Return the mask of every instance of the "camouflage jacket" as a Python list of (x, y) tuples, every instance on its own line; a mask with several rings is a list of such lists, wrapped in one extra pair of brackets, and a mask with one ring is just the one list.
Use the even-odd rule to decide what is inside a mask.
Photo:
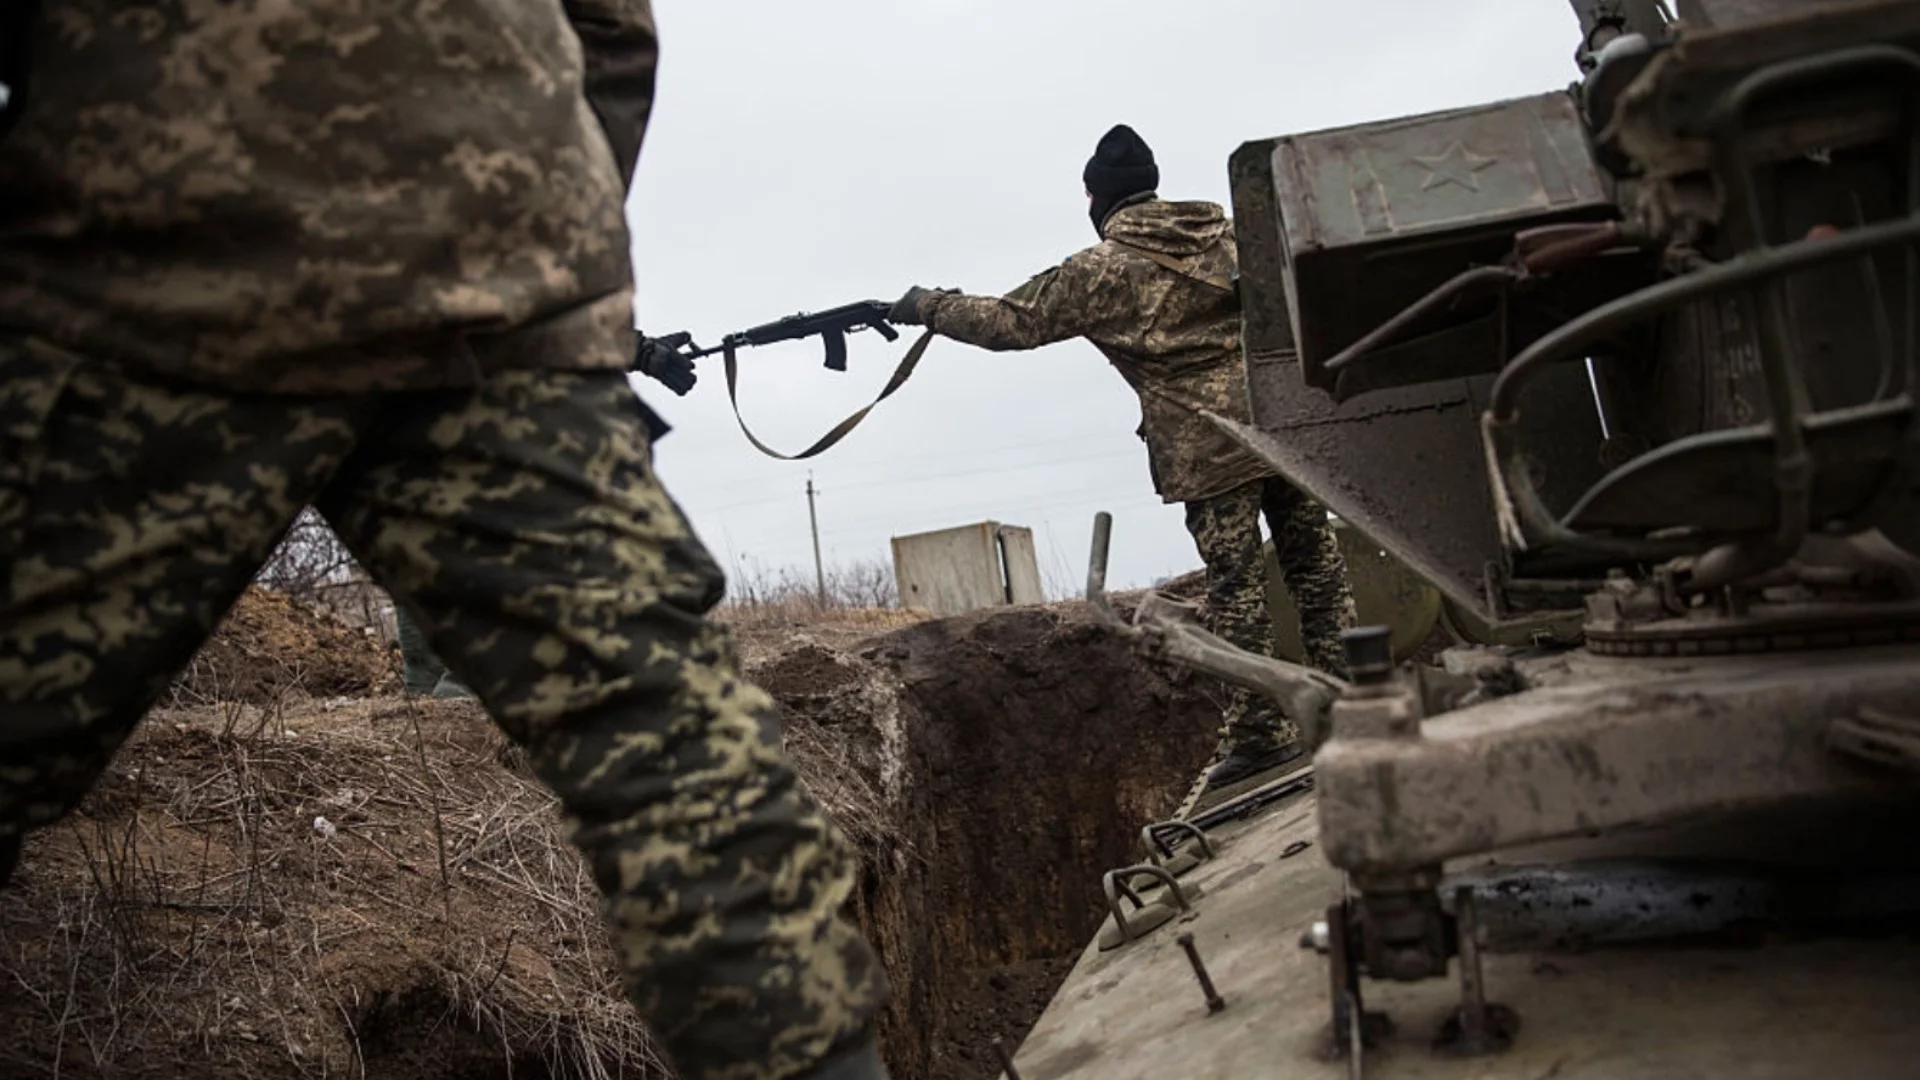
[(622, 183), (636, 159), (652, 97), (656, 43), (650, 0), (365, 0), (229, 0), (44, 0), (32, 50), (31, 103), (0, 149), (0, 326), (93, 358), (238, 391), (329, 393), (471, 384), (484, 371), (518, 367), (598, 368), (625, 365), (632, 348), (631, 272)]
[(921, 301), (920, 313), (928, 328), (953, 339), (996, 351), (1029, 349), (1075, 337), (1085, 337), (1107, 357), (1139, 395), (1144, 435), (1157, 490), (1167, 502), (1196, 502), (1273, 473), (1198, 414), (1201, 408), (1241, 420), (1251, 419), (1245, 373), (1240, 354), (1241, 323), (1237, 294), (1230, 288), (1237, 256), (1229, 222), (1219, 205), (1154, 200), (1120, 208), (1107, 220), (1104, 242), (1074, 255), (1001, 298), (932, 293)]

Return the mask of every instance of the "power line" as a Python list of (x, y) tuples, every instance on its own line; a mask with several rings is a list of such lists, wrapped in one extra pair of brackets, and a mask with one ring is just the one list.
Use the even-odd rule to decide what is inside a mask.
[[(857, 489), (892, 485), (925, 484), (950, 480), (1030, 472), (1037, 469), (1083, 464), (1135, 456), (1139, 451), (1127, 450), (1075, 458), (1056, 459), (1020, 465), (1011, 465), (944, 473), (917, 473), (872, 480), (852, 482), (838, 485), (838, 490)], [(783, 497), (769, 496), (743, 500), (702, 508), (703, 512), (718, 512), (752, 506), (785, 502)]]
[[(1003, 444), (980, 449), (969, 448), (964, 450), (930, 452), (923, 454), (889, 457), (883, 461), (862, 462), (845, 466), (849, 470), (860, 470), (872, 468), (890, 469), (907, 462), (930, 460), (945, 460), (960, 456), (972, 458), (987, 455), (1074, 445), (1083, 445), (1117, 437), (1111, 432), (1102, 432), (1015, 444)], [(756, 484), (776, 484), (786, 482), (784, 477), (760, 474), (751, 477), (721, 478), (712, 481), (714, 486), (733, 487)]]

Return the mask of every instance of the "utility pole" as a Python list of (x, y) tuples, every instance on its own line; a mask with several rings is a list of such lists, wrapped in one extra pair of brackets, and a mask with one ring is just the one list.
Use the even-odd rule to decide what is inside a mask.
[(824, 607), (827, 598), (821, 554), (817, 514), (815, 500), (816, 490), (813, 484), (811, 473), (809, 473), (806, 488), (812, 537), (816, 576), (817, 594), (820, 602)]

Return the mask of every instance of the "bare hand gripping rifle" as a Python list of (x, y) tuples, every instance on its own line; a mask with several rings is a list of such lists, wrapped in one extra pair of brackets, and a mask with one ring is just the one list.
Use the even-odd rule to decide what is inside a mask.
[[(825, 346), (825, 367), (837, 371), (847, 371), (847, 333), (872, 328), (889, 342), (899, 340), (899, 332), (886, 320), (892, 304), (868, 299), (816, 313), (801, 313), (724, 336), (717, 346), (701, 348), (687, 331), (642, 341), (641, 349), (667, 349), (684, 364), (715, 354), (723, 354), (730, 400), (742, 430), (752, 444), (763, 453), (784, 460), (800, 460), (817, 455), (840, 441), (880, 402), (898, 390), (912, 374), (933, 335), (930, 330), (913, 343), (878, 396), (866, 406), (847, 417), (807, 449), (791, 456), (771, 449), (751, 432), (740, 413), (737, 398), (737, 354), (742, 347), (752, 347), (821, 336)], [(636, 369), (642, 365), (636, 357)]]

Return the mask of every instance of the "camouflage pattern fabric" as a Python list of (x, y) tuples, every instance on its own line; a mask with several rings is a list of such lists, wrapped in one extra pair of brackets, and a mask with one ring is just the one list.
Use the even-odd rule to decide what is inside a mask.
[(224, 393), (128, 374), (37, 341), (0, 336), (0, 642), (0, 852), (24, 828), (49, 824), (74, 808), (173, 674), (189, 660), (303, 505), (314, 504), (375, 578), (420, 615), (431, 647), (475, 692), (560, 798), (572, 833), (607, 900), (635, 1002), (687, 1080), (776, 1080), (801, 1073), (863, 1038), (885, 985), (874, 955), (838, 913), (855, 880), (850, 850), (781, 757), (776, 709), (766, 694), (740, 678), (729, 633), (703, 618), (722, 593), (722, 574), (652, 473), (643, 412), (622, 374), (526, 370), (501, 373), (470, 389), (299, 398)]
[[(1246, 422), (1251, 420), (1245, 371), (1240, 355), (1241, 327), (1238, 294), (1202, 280), (1227, 281), (1234, 276), (1237, 256), (1229, 220), (1215, 203), (1152, 200), (1121, 208), (1107, 219), (1103, 243), (1076, 254), (1001, 298), (937, 292), (921, 299), (918, 312), (927, 327), (949, 338), (994, 351), (1023, 350), (1082, 336), (1099, 348), (1140, 396), (1143, 430), (1158, 491), (1168, 503), (1206, 499), (1274, 473), (1198, 414), (1203, 409)], [(1182, 264), (1187, 273), (1156, 262), (1147, 252)]]
[[(103, 360), (237, 391), (336, 392), (473, 385), (490, 372), (526, 367), (623, 368), (634, 348), (624, 177), (633, 168), (652, 97), (656, 44), (648, 0), (361, 0), (279, 0), (44, 0), (32, 47), (32, 102), (0, 149), (0, 307), (10, 328)], [(547, 341), (529, 350), (526, 327), (537, 325)]]
[[(1186, 506), (1186, 521), (1206, 566), (1209, 630), (1241, 648), (1262, 655), (1273, 656), (1274, 642), (1259, 521), (1263, 512), (1273, 537), (1282, 578), (1300, 614), (1302, 639), (1310, 665), (1341, 678), (1347, 673), (1339, 633), (1355, 624), (1356, 615), (1342, 555), (1324, 509), (1286, 481), (1274, 476)], [(1241, 688), (1231, 688), (1223, 719), (1223, 748), (1257, 753), (1301, 738), (1300, 729), (1272, 702)]]

